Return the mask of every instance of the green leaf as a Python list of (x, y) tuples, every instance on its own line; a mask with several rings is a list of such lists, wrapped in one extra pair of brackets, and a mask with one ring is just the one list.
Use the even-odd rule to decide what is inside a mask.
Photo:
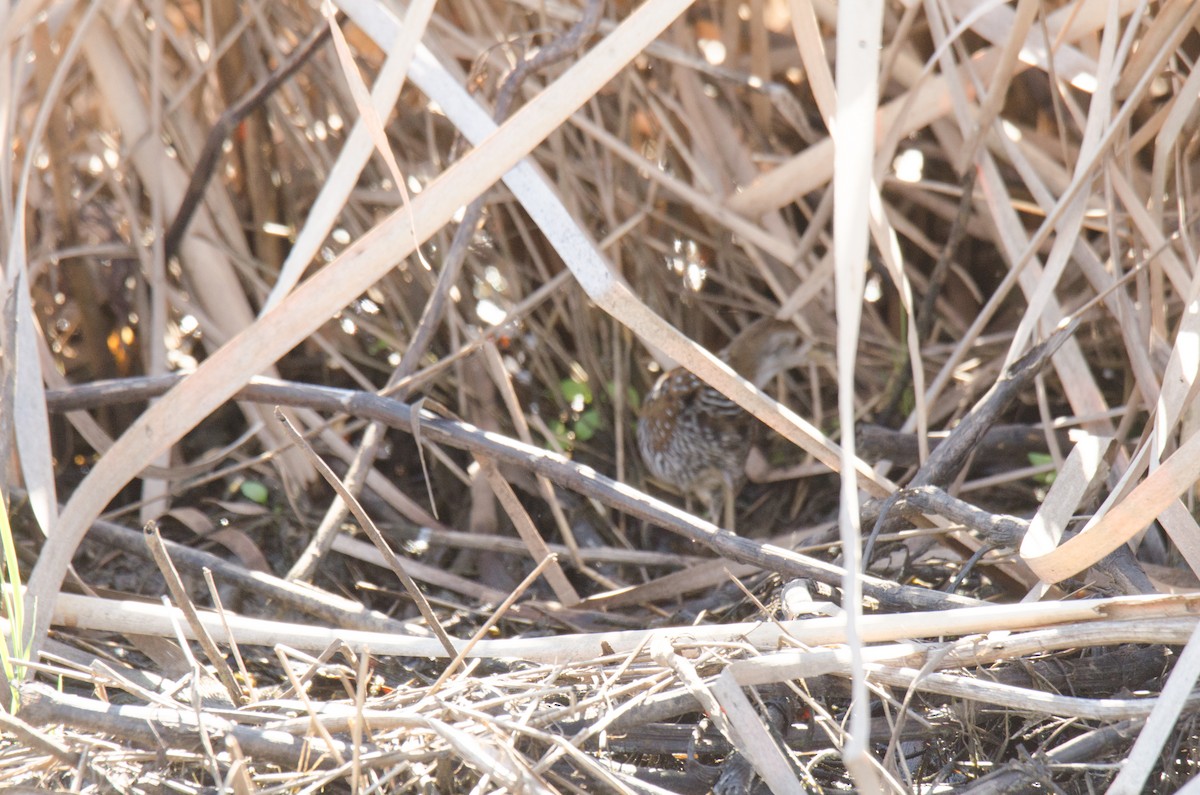
[(602, 419), (598, 410), (594, 409), (589, 409), (581, 414), (574, 424), (574, 430), (576, 439), (580, 441), (587, 441), (593, 437), (595, 433), (602, 425)]
[[(556, 419), (549, 425), (560, 447), (565, 451), (571, 452), (575, 438), (573, 433), (569, 430), (564, 422), (560, 419)], [(552, 446), (547, 442), (547, 448)]]
[(591, 403), (593, 396), (589, 385), (585, 382), (572, 379), (563, 379), (560, 383), (560, 390), (563, 397), (568, 403), (574, 403), (577, 398), (582, 398), (582, 402), (586, 405)]
[(243, 482), (240, 488), (241, 495), (247, 499), (260, 505), (266, 505), (269, 499), (269, 490), (261, 482), (248, 480)]
[[(1027, 456), (1029, 463), (1035, 467), (1043, 467), (1053, 463), (1053, 457), (1047, 453), (1029, 452)], [(1038, 483), (1048, 486), (1052, 484), (1056, 478), (1057, 472), (1052, 470), (1038, 475), (1034, 478)]]

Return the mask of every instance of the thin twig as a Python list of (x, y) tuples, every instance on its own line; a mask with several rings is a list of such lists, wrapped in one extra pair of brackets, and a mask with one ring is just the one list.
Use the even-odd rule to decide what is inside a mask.
[(219, 647), (198, 619), (196, 610), (163, 544), (157, 523), (152, 521), (147, 524), (144, 532), (147, 545), (164, 578), (175, 604), (183, 614), (206, 656), (214, 667), (217, 676), (233, 704), (240, 706), (246, 703), (245, 697)]
[(262, 104), (288, 79), (306, 63), (331, 34), (330, 25), (320, 24), (314, 28), (305, 41), (296, 47), (281, 66), (264, 78), (234, 105), (226, 109), (212, 127), (192, 173), (187, 189), (164, 239), (165, 260), (175, 255), (207, 188), (215, 173), (225, 142), (241, 121)]
[(392, 550), (358, 500), (345, 487), (325, 462), (311, 447), (285, 417), (280, 409), (276, 406), (275, 415), (293, 441), (305, 454), (346, 505), (364, 531), (375, 545), (389, 567), (401, 582), (435, 635), (452, 658), (457, 652), (454, 643), (441, 625), (440, 621), (417, 584), (405, 570), (403, 562)]

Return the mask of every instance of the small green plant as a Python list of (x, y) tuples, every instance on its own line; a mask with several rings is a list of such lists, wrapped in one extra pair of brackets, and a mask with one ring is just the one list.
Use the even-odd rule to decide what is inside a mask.
[(603, 419), (600, 413), (593, 405), (593, 392), (584, 375), (580, 374), (560, 381), (559, 387), (561, 396), (569, 406), (567, 415), (554, 421), (551, 425), (560, 446), (567, 451), (572, 450), (575, 443), (589, 441), (603, 425)]
[(588, 441), (594, 436), (596, 431), (600, 428), (602, 421), (600, 414), (595, 408), (590, 408), (580, 414), (573, 424), (573, 430), (575, 438), (579, 441)]
[(560, 392), (565, 401), (570, 405), (572, 411), (577, 412), (582, 411), (584, 407), (592, 402), (593, 396), (590, 386), (583, 377), (573, 377), (560, 380)]
[(259, 481), (251, 480), (247, 480), (242, 482), (239, 489), (242, 496), (251, 501), (260, 505), (267, 505), (269, 498), (269, 491), (267, 487)]
[(9, 686), (9, 712), (15, 714), (19, 701), (16, 683), (25, 675), (24, 667), (15, 663), (15, 659), (25, 659), (28, 649), (23, 643), (25, 622), (22, 586), (15, 546), (7, 509), (7, 501), (0, 496), (0, 545), (3, 551), (3, 605), (8, 621), (8, 633), (0, 639), (0, 667)]
[[(1027, 457), (1030, 464), (1034, 467), (1043, 467), (1053, 463), (1053, 457), (1047, 453), (1042, 453), (1030, 452)], [(1040, 484), (1047, 487), (1053, 484), (1056, 477), (1056, 471), (1052, 470), (1035, 476), (1035, 480)]]

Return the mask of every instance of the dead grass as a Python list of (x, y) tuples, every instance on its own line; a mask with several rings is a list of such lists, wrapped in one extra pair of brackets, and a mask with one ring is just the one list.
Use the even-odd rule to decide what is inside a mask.
[[(835, 76), (837, 42), (871, 41), (872, 13), (812, 0), (601, 5), (594, 29), (580, 7), (558, 3), (413, 0), (400, 25), (387, 3), (340, 1), (335, 31), (312, 4), (29, 3), (4, 8), (4, 171), (3, 482), (25, 586), (25, 624), (10, 608), (7, 635), (27, 674), (11, 678), (22, 705), (0, 721), (0, 768), (7, 783), (90, 791), (708, 791), (845, 791), (1174, 791), (1194, 776), (1197, 645), (1193, 641), (1200, 531), (1191, 509), (1200, 460), (1192, 407), (1197, 366), (1195, 158), (1200, 6), (1189, 2), (884, 3), (877, 93), (871, 57)], [(737, 537), (678, 509), (683, 501), (646, 479), (633, 434), (640, 401), (660, 371), (681, 363), (773, 427), (739, 499)], [(812, 347), (808, 362), (757, 393), (708, 354), (764, 314), (796, 322)], [(862, 574), (843, 580), (837, 473), (855, 470), (870, 555)], [(275, 405), (339, 480), (347, 509), (272, 413)], [(206, 144), (219, 154), (206, 184), (199, 164)], [(162, 544), (129, 529), (156, 519)], [(839, 377), (836, 348), (856, 354)]]

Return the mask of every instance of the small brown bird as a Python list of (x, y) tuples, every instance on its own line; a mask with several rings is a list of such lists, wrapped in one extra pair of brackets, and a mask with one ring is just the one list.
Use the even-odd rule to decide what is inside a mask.
[[(732, 401), (680, 366), (663, 374), (642, 403), (637, 432), (640, 453), (652, 476), (680, 492), (688, 502), (695, 496), (708, 510), (711, 521), (718, 522), (724, 509), (724, 526), (733, 529), (734, 497), (743, 480), (745, 464), (758, 429), (758, 421)], [(781, 372), (803, 361), (799, 331), (792, 324), (765, 318), (746, 326), (718, 356), (736, 372), (760, 388)]]

